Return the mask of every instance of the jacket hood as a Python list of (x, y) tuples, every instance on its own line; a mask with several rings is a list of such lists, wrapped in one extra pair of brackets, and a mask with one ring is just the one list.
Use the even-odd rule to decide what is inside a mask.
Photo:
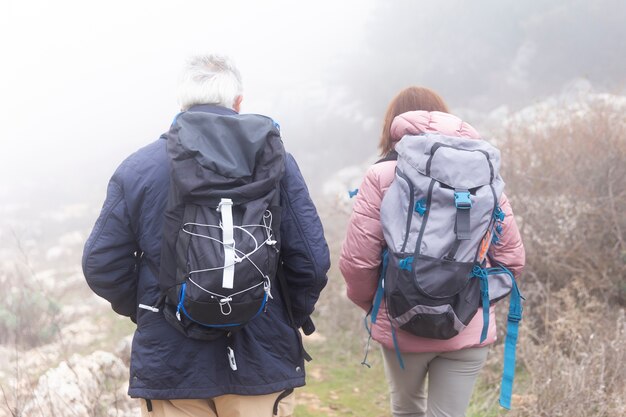
[(272, 119), (260, 115), (218, 114), (204, 109), (198, 110), (193, 109), (178, 115), (167, 135), (168, 141), (167, 147), (171, 165), (171, 176), (184, 198), (212, 200), (218, 197), (242, 200), (252, 199), (264, 194), (276, 187), (284, 171), (284, 150), (278, 129)]
[(396, 141), (400, 140), (404, 135), (418, 135), (422, 133), (439, 133), (446, 136), (475, 139), (479, 139), (480, 135), (473, 127), (456, 116), (448, 113), (435, 111), (431, 112), (425, 111), (411, 111), (396, 116), (392, 122), (391, 129), (391, 137)]

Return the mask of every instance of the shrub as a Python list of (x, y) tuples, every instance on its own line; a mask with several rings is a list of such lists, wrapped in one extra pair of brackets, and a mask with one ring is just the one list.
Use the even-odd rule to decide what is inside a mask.
[(527, 255), (527, 265), (521, 285), (527, 300), (520, 345), (520, 362), (530, 377), (522, 397), (533, 401), (522, 401), (514, 415), (551, 416), (604, 416), (625, 415), (626, 388), (622, 381), (626, 371), (624, 347), (626, 343), (626, 323), (624, 317), (626, 298), (626, 218), (620, 210), (626, 206), (626, 105), (623, 100), (606, 96), (595, 96), (579, 102), (549, 109), (542, 117), (515, 121), (509, 124), (502, 147), (504, 154), (503, 174), (522, 233)]
[(22, 348), (30, 348), (50, 342), (58, 331), (58, 315), (61, 307), (40, 288), (27, 271), (19, 270), (10, 271), (5, 269), (0, 277), (0, 282), (7, 293), (0, 299), (0, 344), (13, 345)]

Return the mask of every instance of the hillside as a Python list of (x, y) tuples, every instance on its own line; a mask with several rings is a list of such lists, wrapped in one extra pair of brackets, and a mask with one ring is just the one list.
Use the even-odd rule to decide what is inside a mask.
[[(502, 150), (505, 181), (527, 248), (527, 267), (520, 284), (526, 300), (518, 353), (518, 374), (513, 411), (507, 416), (626, 416), (626, 386), (622, 383), (626, 370), (626, 217), (619, 211), (626, 203), (626, 98), (577, 90), (511, 113), (504, 109), (493, 115), (488, 133)], [(78, 416), (138, 416), (138, 403), (126, 396), (129, 344), (133, 323), (114, 314), (106, 302), (93, 295), (84, 282), (80, 268), (80, 252), (98, 208), (79, 205), (60, 207), (3, 207), (0, 236), (5, 244), (0, 251), (0, 285), (5, 291), (0, 306), (0, 417), (70, 415)], [(377, 347), (372, 343), (369, 369), (360, 365), (366, 340), (362, 312), (348, 302), (336, 261), (352, 206), (347, 192), (356, 188), (373, 157), (359, 166), (344, 168), (328, 181), (316, 199), (333, 257), (329, 284), (323, 293), (314, 316), (319, 332), (304, 342), (315, 359), (308, 367), (309, 386), (299, 391), (297, 416), (388, 416), (386, 386)], [(469, 416), (495, 416), (503, 414), (496, 405), (503, 347), (499, 341), (492, 351), (473, 400)], [(500, 308), (499, 323), (506, 308)], [(500, 341), (505, 330), (500, 326)]]

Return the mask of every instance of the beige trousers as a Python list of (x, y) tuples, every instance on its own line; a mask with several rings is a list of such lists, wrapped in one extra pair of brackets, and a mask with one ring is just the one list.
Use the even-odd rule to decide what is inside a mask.
[(394, 417), (463, 417), (471, 396), (476, 378), (483, 366), (487, 357), (489, 347), (484, 347), (465, 349), (453, 352), (433, 353), (402, 353), (404, 369), (400, 368), (395, 350), (382, 348), (385, 371), (390, 388), (390, 394), (392, 413)]
[[(275, 417), (292, 417), (295, 407), (295, 396), (293, 392), (286, 397), (282, 398), (278, 404), (275, 403), (282, 392), (272, 394), (252, 396), (232, 395), (225, 395), (209, 399), (163, 400), (150, 400), (152, 411), (148, 411), (148, 402), (141, 399), (141, 417)], [(278, 415), (273, 413), (276, 404)]]

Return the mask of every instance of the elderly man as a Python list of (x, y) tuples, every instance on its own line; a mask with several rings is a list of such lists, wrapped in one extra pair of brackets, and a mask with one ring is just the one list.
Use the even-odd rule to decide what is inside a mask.
[[(86, 280), (95, 293), (109, 301), (116, 312), (137, 323), (132, 345), (129, 396), (141, 399), (143, 416), (226, 416), (267, 417), (280, 414), (281, 404), (290, 399), (294, 388), (305, 385), (304, 352), (299, 329), (310, 334), (314, 329), (309, 317), (327, 280), (329, 254), (321, 223), (295, 159), (284, 151), (276, 123), (264, 116), (239, 114), (242, 98), (241, 74), (226, 56), (209, 55), (192, 57), (185, 68), (177, 92), (181, 111), (167, 133), (128, 157), (111, 177), (104, 206), (84, 249), (83, 268)], [(246, 216), (256, 211), (263, 214), (253, 226), (248, 224)]]

